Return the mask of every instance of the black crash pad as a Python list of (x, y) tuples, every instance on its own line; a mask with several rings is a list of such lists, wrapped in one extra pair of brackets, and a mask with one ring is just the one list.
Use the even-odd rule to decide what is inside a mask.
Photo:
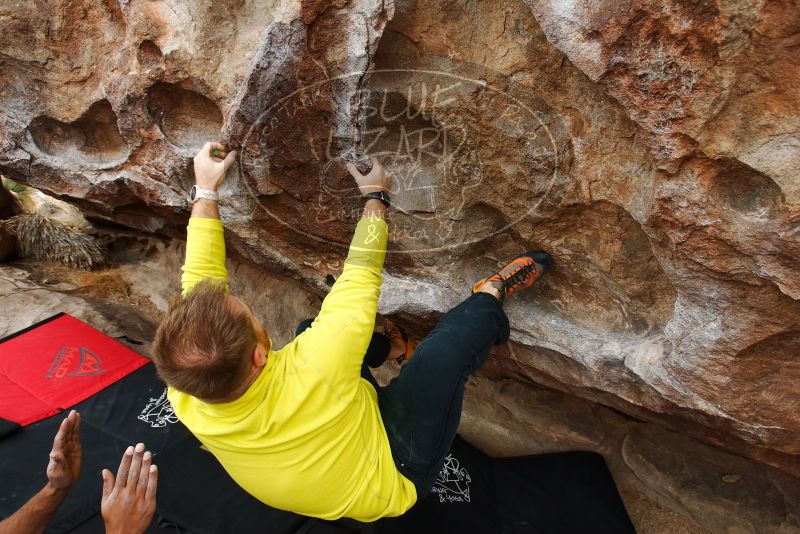
[[(165, 395), (165, 386), (156, 375), (153, 364), (148, 364), (96, 394), (72, 407), (80, 412), (82, 420), (80, 435), (83, 451), (81, 473), (79, 479), (51, 523), (49, 532), (67, 532), (99, 513), (102, 484), (100, 473), (104, 467), (115, 473), (125, 448), (133, 443), (144, 442), (154, 455), (154, 461), (158, 464), (158, 456), (174, 444), (191, 434), (172, 414)], [(42, 488), (46, 481), (45, 469), (54, 437), (65, 414), (61, 413), (22, 428), (0, 440), (0, 480), (4, 481), (0, 495), (0, 519), (10, 515)]]
[[(74, 407), (82, 413), (81, 437), (84, 453), (80, 480), (53, 520), (49, 532), (77, 532), (83, 534), (103, 531), (99, 516), (102, 468), (116, 469), (126, 446), (143, 441), (152, 452), (160, 472), (156, 521), (148, 532), (245, 533), (295, 534), (434, 532), (497, 533), (628, 533), (634, 531), (603, 458), (595, 453), (575, 452), (500, 459), (491, 458), (458, 437), (446, 465), (432, 493), (402, 516), (365, 524), (346, 519), (333, 522), (321, 521), (265, 506), (238, 487), (220, 465), (176, 419), (165, 396), (165, 388), (150, 363)], [(0, 481), (14, 481), (10, 489), (5, 483), (0, 496), (0, 518), (8, 516), (43, 486), (48, 453), (63, 414), (37, 422), (0, 439)]]

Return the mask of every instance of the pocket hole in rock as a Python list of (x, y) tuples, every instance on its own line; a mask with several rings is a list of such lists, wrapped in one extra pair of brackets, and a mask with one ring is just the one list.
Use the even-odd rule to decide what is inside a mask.
[(163, 82), (158, 82), (148, 90), (148, 110), (152, 119), (158, 126), (168, 140), (177, 147), (195, 151), (200, 150), (206, 141), (216, 141), (219, 135), (223, 120), (222, 114), (218, 106), (210, 99), (194, 91), (185, 89), (177, 85)]
[(129, 152), (128, 146), (118, 130), (117, 117), (110, 103), (105, 99), (94, 103), (81, 117), (70, 123), (65, 123), (48, 116), (39, 116), (32, 121), (28, 128), (35, 145), (46, 154), (62, 159), (65, 163), (99, 165), (103, 167), (111, 167), (123, 162), (127, 159)]
[(773, 212), (783, 200), (783, 194), (779, 186), (770, 178), (739, 162), (729, 161), (719, 173), (714, 177), (710, 189), (710, 196), (723, 206), (744, 213), (754, 215), (762, 214), (767, 215)]
[(163, 56), (162, 52), (158, 46), (151, 40), (143, 40), (139, 46), (137, 55), (137, 59), (140, 65), (146, 68), (154, 67), (160, 63)]

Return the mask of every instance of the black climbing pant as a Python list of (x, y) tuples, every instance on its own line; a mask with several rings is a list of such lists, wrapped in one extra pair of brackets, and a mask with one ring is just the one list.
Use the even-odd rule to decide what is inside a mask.
[[(397, 376), (385, 387), (380, 388), (368, 368), (382, 365), (389, 353), (390, 342), (383, 334), (374, 334), (362, 364), (362, 374), (376, 389), (381, 413), (395, 462), (399, 471), (415, 484), (419, 500), (429, 493), (450, 449), (459, 425), (465, 386), (470, 375), (484, 364), (493, 345), (505, 343), (509, 335), (509, 321), (498, 300), (485, 292), (472, 295), (444, 315), (432, 331), (418, 345), (412, 357)], [(297, 335), (310, 326), (312, 320), (308, 319), (300, 323), (297, 329)]]

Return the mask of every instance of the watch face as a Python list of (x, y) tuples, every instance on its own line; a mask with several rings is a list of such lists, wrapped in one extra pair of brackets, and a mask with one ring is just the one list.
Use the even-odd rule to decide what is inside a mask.
[(194, 201), (196, 197), (197, 186), (195, 185), (191, 188), (189, 197), (190, 201)]

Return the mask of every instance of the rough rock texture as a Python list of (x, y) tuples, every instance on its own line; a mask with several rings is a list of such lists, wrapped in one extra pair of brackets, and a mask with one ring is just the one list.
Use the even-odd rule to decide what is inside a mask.
[(513, 380), (500, 380), (481, 377), (471, 382), (465, 404), (465, 414), (460, 431), (466, 438), (491, 454), (510, 456), (567, 450), (594, 450), (604, 455), (637, 531), (641, 533), (758, 532), (796, 532), (800, 501), (800, 487), (795, 478), (777, 469), (707, 446), (679, 432), (628, 418), (613, 410), (553, 391), (519, 383)]
[(73, 201), (96, 219), (178, 237), (187, 215), (184, 196), (191, 182), (191, 155), (205, 138), (216, 137), (241, 150), (240, 164), (223, 188), (223, 212), (232, 252), (258, 268), (296, 279), (320, 294), (337, 274), (359, 205), (340, 158), (376, 154), (393, 173), (396, 206), (381, 308), (420, 334), (466, 293), (474, 279), (525, 248), (543, 248), (554, 253), (558, 266), (537, 289), (508, 304), (513, 343), (494, 360), (499, 375), (570, 393), (800, 476), (800, 363), (800, 242), (798, 238), (800, 139), (800, 10), (796, 1), (574, 1), (500, 0), (492, 3), (398, 0), (231, 2), (131, 1), (112, 2), (60, 1), (47, 10), (32, 0), (0, 5), (0, 172)]

